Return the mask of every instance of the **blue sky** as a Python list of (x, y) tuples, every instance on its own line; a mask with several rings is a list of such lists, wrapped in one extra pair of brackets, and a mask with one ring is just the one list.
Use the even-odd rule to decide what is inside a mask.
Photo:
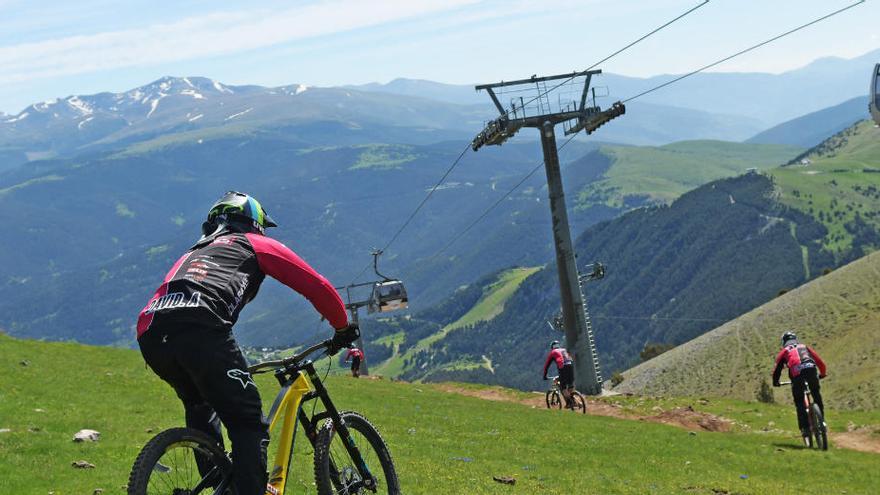
[[(702, 0), (387, 0), (370, 2), (361, 0), (231, 2), (226, 0), (196, 1), (91, 0), (69, 1), (0, 0), (0, 111), (15, 113), (34, 102), (75, 94), (128, 90), (166, 75), (202, 75), (231, 84), (278, 85), (296, 83), (323, 86), (387, 81), (399, 77), (420, 78), (452, 83), (486, 82), (582, 69)], [(853, 2), (834, 0), (714, 0), (682, 21), (601, 66), (604, 71), (637, 76), (685, 72)], [(851, 58), (880, 47), (880, 0), (869, 0), (857, 8), (713, 70), (781, 73), (825, 56)]]

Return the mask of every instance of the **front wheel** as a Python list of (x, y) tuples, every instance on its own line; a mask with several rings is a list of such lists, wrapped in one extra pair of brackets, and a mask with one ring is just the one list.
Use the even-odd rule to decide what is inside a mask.
[(332, 421), (325, 422), (316, 438), (314, 455), (316, 484), (320, 495), (373, 493), (395, 495), (400, 495), (399, 484), (394, 465), (386, 445), (376, 429), (366, 418), (355, 412), (342, 412), (340, 415), (354, 444), (358, 449), (369, 473), (376, 479), (375, 488), (365, 487), (365, 482), (356, 466)]
[(557, 390), (554, 389), (546, 391), (545, 398), (546, 404), (548, 409), (561, 409), (562, 405), (562, 402), (560, 394)]
[(821, 450), (828, 450), (827, 435), (827, 428), (824, 422), (824, 418), (818, 404), (812, 404), (810, 409), (811, 423), (811, 433), (815, 439), (814, 443), (815, 447)]
[(585, 400), (581, 394), (576, 391), (571, 391), (571, 410), (575, 412), (580, 412), (584, 414), (586, 413), (586, 404)]
[(130, 474), (127, 490), (127, 495), (205, 494), (231, 494), (233, 489), (229, 486), (232, 466), (227, 456), (217, 442), (202, 432), (187, 428), (174, 428), (159, 433), (144, 446), (137, 458)]

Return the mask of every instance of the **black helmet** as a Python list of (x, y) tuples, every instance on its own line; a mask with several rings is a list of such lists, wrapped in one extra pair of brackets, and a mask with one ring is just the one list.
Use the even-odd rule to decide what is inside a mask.
[(560, 342), (556, 340), (555, 340), (551, 342), (550, 347), (552, 349), (556, 349), (560, 347)]
[(254, 198), (246, 194), (234, 191), (229, 191), (215, 203), (209, 211), (206, 221), (203, 225), (203, 235), (209, 236), (220, 224), (224, 224), (245, 232), (255, 232), (263, 234), (265, 228), (277, 226), (258, 201)]
[(792, 331), (786, 331), (782, 336), (781, 341), (782, 339), (782, 345), (784, 346), (790, 341), (796, 341), (797, 339), (797, 335)]

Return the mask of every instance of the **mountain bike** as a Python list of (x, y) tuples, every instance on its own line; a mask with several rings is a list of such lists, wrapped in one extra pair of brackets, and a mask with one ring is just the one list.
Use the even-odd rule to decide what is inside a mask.
[[(564, 397), (559, 382), (558, 376), (551, 377), (551, 387), (545, 394), (545, 401), (548, 409), (562, 409), (564, 401)], [(586, 404), (582, 395), (573, 388), (570, 391), (570, 401), (566, 408), (575, 411), (579, 411), (586, 414)]]
[[(371, 493), (397, 495), (401, 492), (392, 457), (378, 431), (364, 416), (355, 412), (337, 410), (308, 355), (329, 348), (331, 340), (315, 344), (293, 357), (260, 363), (250, 367), (248, 372), (255, 374), (273, 372), (281, 387), (269, 413), (270, 432), (280, 421), (282, 430), (275, 436), (280, 442), (273, 466), (269, 473), (266, 495), (284, 494), (293, 452), (297, 425), (301, 426), (314, 450), (314, 474), (319, 495)], [(187, 428), (172, 428), (158, 434), (143, 447), (132, 468), (128, 486), (128, 495), (194, 495), (201, 494), (234, 495), (231, 477), (232, 464), (229, 456), (218, 443), (200, 431)], [(308, 416), (303, 404), (316, 400), (323, 404), (324, 411)]]
[[(827, 433), (827, 428), (822, 411), (817, 404), (813, 402), (809, 384), (805, 384), (804, 391), (804, 405), (808, 414), (810, 436), (803, 437), (806, 446), (823, 450), (828, 450)], [(791, 380), (784, 382), (780, 382), (780, 385), (791, 384)]]

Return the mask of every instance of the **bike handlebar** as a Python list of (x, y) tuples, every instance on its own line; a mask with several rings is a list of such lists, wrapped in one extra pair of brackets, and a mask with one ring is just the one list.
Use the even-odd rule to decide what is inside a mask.
[(301, 352), (291, 357), (279, 360), (266, 361), (249, 367), (248, 371), (254, 374), (264, 372), (263, 370), (271, 370), (278, 369), (295, 365), (303, 361), (307, 357), (317, 351), (328, 348), (331, 343), (331, 338), (314, 344)]
[[(779, 382), (779, 385), (789, 385), (793, 383), (790, 381), (785, 381), (783, 382)], [(819, 379), (821, 380), (825, 379), (825, 377), (820, 376)]]

